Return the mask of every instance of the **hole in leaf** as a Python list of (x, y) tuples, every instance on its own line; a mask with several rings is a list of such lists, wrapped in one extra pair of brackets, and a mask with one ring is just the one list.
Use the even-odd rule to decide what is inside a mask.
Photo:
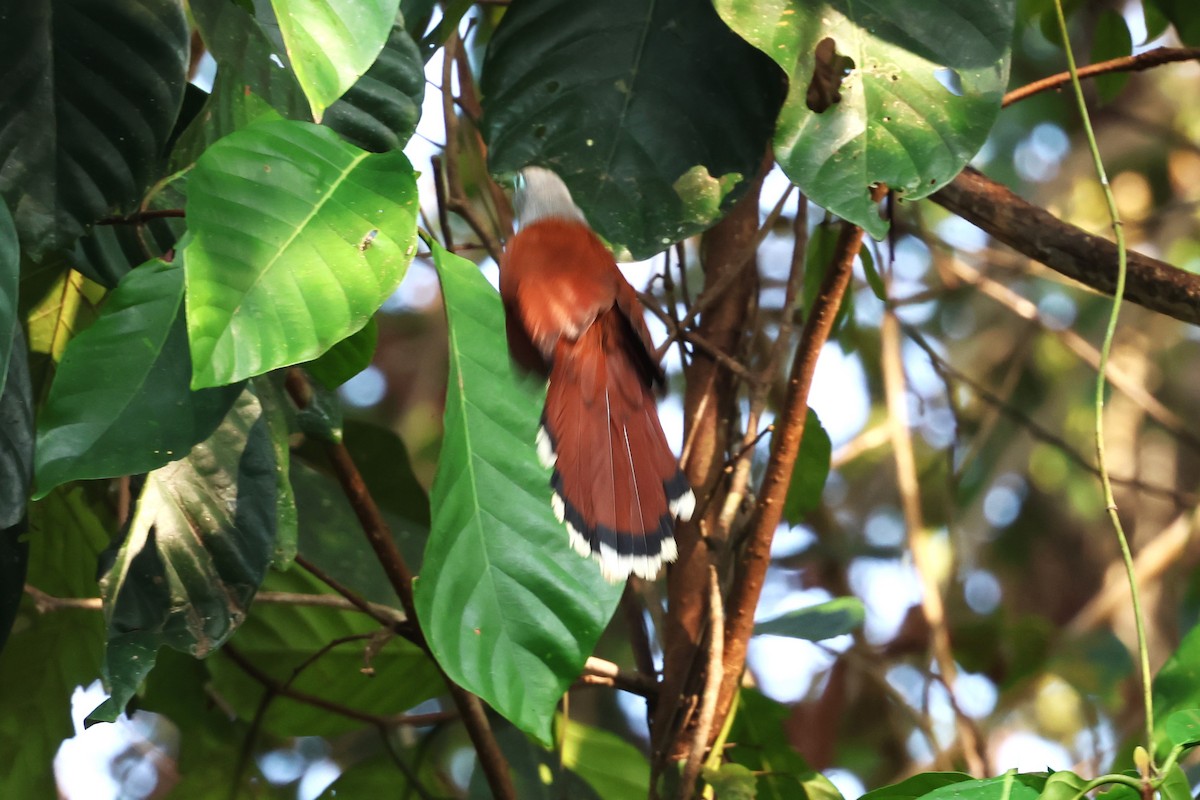
[(835, 41), (830, 36), (819, 41), (814, 51), (814, 62), (813, 73), (806, 94), (806, 106), (816, 113), (822, 113), (841, 100), (841, 88), (843, 80), (847, 77), (855, 65), (851, 58), (837, 53)]
[(964, 92), (960, 75), (956, 70), (949, 68), (941, 68), (934, 70), (934, 76), (937, 81), (952, 94), (959, 97), (963, 96)]

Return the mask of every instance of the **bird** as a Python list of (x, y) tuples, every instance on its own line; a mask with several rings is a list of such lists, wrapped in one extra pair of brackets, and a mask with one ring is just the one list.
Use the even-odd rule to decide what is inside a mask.
[(666, 385), (637, 294), (619, 270), (614, 258), (590, 226), (562, 179), (550, 169), (530, 165), (519, 172), (513, 199), (519, 231), (507, 241), (498, 270), (510, 357), (521, 370), (547, 378), (547, 395), (536, 440), (539, 459), (551, 471), (552, 507), (559, 522), (565, 524), (570, 545), (583, 557), (595, 559), (604, 578), (616, 584), (632, 575), (651, 580), (678, 555), (674, 524), (691, 519), (696, 498), (667, 441), (657, 412), (657, 395)]

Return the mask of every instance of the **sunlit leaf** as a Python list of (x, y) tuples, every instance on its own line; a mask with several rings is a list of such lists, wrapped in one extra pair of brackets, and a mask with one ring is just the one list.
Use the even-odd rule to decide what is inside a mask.
[(211, 435), (240, 392), (239, 385), (194, 391), (188, 388), (192, 370), (183, 311), (184, 274), (180, 267), (154, 260), (129, 273), (112, 294), (94, 324), (70, 341), (63, 355), (46, 404), (39, 418), (36, 469), (39, 497), (65, 481), (137, 474), (155, 469), (186, 454), (193, 445)]
[(513, 172), (533, 162), (552, 169), (563, 178), (594, 227), (611, 243), (641, 259), (709, 226), (747, 189), (762, 161), (782, 96), (782, 77), (772, 63), (729, 31), (709, 5), (678, 0), (611, 0), (601, 4), (559, 0), (533, 0), (515, 4), (507, 11), (490, 44), (483, 69), (484, 133), (489, 145), (490, 168), (495, 172)]
[(308, 99), (315, 120), (320, 121), (326, 108), (345, 93), (372, 64), (386, 41), (399, 7), (399, 0), (271, 0), (296, 78)]
[(649, 792), (650, 770), (646, 757), (630, 742), (609, 731), (574, 720), (566, 720), (560, 717), (557, 722), (560, 732), (560, 751), (563, 765), (579, 775), (603, 798), (644, 797)]
[(220, 646), (242, 622), (273, 555), (276, 526), (276, 471), (271, 442), (258, 399), (246, 390), (210, 438), (194, 447), (187, 457), (147, 474), (128, 532), (114, 562), (101, 581), (109, 634), (105, 669), (112, 696), (88, 717), (93, 721), (114, 721), (152, 667), (156, 651), (165, 644), (201, 658)]
[(755, 635), (773, 635), (815, 641), (819, 641), (850, 633), (861, 626), (865, 619), (865, 609), (861, 600), (854, 597), (841, 597), (835, 599), (789, 612), (765, 622), (758, 623), (754, 630)]
[(0, 70), (10, 88), (0, 93), (0, 193), (9, 204), (26, 250), (35, 259), (68, 247), (91, 221), (133, 202), (150, 182), (182, 101), (188, 62), (188, 28), (182, 5), (176, 0), (129, 0), (98, 5), (90, 0), (56, 0), (52, 2), (7, 3), (0, 31)]
[[(564, 764), (553, 750), (539, 744), (506, 722), (502, 721), (493, 727), (497, 741), (508, 763), (517, 796), (523, 800), (556, 800), (561, 797), (576, 800), (601, 800), (602, 796)], [(473, 773), (467, 796), (468, 800), (490, 800), (494, 795), (481, 768)]]
[[(194, 388), (218, 385), (312, 359), (363, 327), (397, 286), (415, 251), (416, 189), (412, 169), (403, 153), (368, 154), (342, 141), (331, 130), (307, 123), (271, 120), (231, 134), (207, 150), (189, 177), (187, 217), (192, 238), (184, 253)], [(361, 242), (374, 231), (371, 247), (363, 248)]]
[(523, 730), (549, 743), (554, 710), (565, 689), (578, 675), (615, 608), (622, 589), (605, 582), (594, 562), (582, 560), (571, 550), (565, 529), (552, 514), (548, 473), (537, 461), (534, 445), (543, 398), (541, 382), (516, 379), (506, 350), (502, 304), (498, 295), (475, 265), (431, 244), (441, 281), (450, 331), (450, 372), (446, 399), (445, 434), (431, 496), (433, 524), (415, 594), (418, 614), (433, 654), (451, 679), (478, 695)]
[[(807, 2), (798, 0), (715, 0), (722, 18), (736, 31), (778, 63), (790, 76), (789, 92), (776, 127), (774, 153), (785, 173), (817, 204), (883, 238), (888, 228), (870, 197), (871, 186), (884, 183), (902, 199), (913, 200), (927, 196), (953, 179), (983, 144), (997, 116), (1007, 84), (1015, 3), (1011, 0), (982, 0), (974, 3), (940, 0), (922, 3), (917, 14), (906, 0), (882, 0), (864, 5), (842, 0)], [(832, 50), (819, 45), (831, 39)]]

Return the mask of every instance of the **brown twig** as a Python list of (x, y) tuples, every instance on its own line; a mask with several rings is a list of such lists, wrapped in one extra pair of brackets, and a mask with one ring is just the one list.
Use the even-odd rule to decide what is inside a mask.
[(723, 678), (723, 667), (725, 614), (716, 566), (709, 565), (708, 616), (708, 662), (706, 666), (704, 691), (701, 696), (699, 717), (692, 737), (691, 748), (684, 766), (678, 789), (679, 800), (687, 800), (694, 796), (695, 786), (711, 739), (719, 691)]
[[(934, 201), (1027, 256), (1097, 291), (1110, 295), (1115, 291), (1117, 268), (1117, 248), (1113, 243), (1060, 220), (1044, 209), (1026, 202), (1008, 189), (968, 167), (948, 185), (932, 195)], [(1192, 324), (1200, 324), (1200, 275), (1189, 273), (1157, 260), (1129, 250), (1127, 283), (1124, 298), (1152, 310)]]
[(594, 657), (589, 657), (585, 663), (581, 679), (582, 684), (608, 686), (650, 699), (656, 696), (658, 688), (658, 682), (642, 672), (631, 673), (622, 670), (614, 663)]
[[(412, 592), (412, 575), (384, 519), (344, 444), (325, 442), (326, 452), (337, 478), (408, 617), (415, 625), (417, 620)], [(516, 796), (507, 761), (499, 748), (480, 700), (449, 679), (442, 670), (442, 675), (475, 747), (482, 768), (494, 795), (505, 800), (515, 800)], [(311, 401), (312, 391), (299, 369), (292, 369), (287, 372), (286, 387), (296, 406), (305, 409)]]
[[(1078, 69), (1078, 77), (1082, 79), (1110, 73), (1144, 71), (1164, 64), (1185, 61), (1200, 60), (1200, 48), (1183, 48), (1159, 47), (1154, 49), (1137, 54), (1095, 63)], [(1070, 84), (1071, 76), (1069, 72), (1062, 72), (1033, 82), (1008, 92), (1002, 100), (1002, 108), (1037, 94)]]
[(148, 220), (167, 218), (185, 218), (185, 209), (146, 209), (122, 216), (112, 216), (99, 219), (93, 224), (106, 226), (117, 225), (139, 225)]
[(370, 602), (353, 590), (338, 581), (298, 552), (294, 558), (295, 563), (315, 577), (343, 598), (351, 606), (367, 614), (386, 627), (392, 627), (402, 621), (406, 624), (410, 622), (407, 618), (401, 617), (395, 609)]
[(806, 421), (808, 396), (820, 351), (827, 340), (852, 274), (852, 266), (862, 245), (863, 229), (843, 222), (834, 257), (806, 321), (793, 362), (786, 396), (776, 424), (777, 429), (746, 542), (738, 559), (738, 568), (727, 599), (724, 670), (714, 725), (719, 730), (728, 712), (744, 669), (748, 642), (753, 630), (754, 616), (770, 559), (770, 546), (782, 516), (783, 506)]

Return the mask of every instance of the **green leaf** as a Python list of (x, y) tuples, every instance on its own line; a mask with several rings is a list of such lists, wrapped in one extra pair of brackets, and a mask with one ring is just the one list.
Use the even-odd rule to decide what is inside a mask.
[[(446, 690), (434, 664), (420, 648), (397, 636), (384, 633), (372, 618), (357, 611), (299, 605), (256, 603), (231, 642), (238, 653), (272, 679), (282, 683), (290, 681), (290, 688), (360, 712), (383, 715), (400, 713)], [(364, 723), (279, 695), (272, 700), (261, 722), (264, 730), (279, 736), (315, 735), (332, 736), (361, 728)], [(221, 653), (207, 661), (214, 688), (240, 719), (253, 720), (265, 690), (262, 684)], [(329, 589), (299, 567), (285, 572), (271, 571), (263, 584), (263, 590), (298, 594), (329, 595)], [(309, 660), (332, 642), (346, 640), (320, 654), (315, 660)], [(352, 638), (376, 633), (383, 634), (378, 638)], [(306, 664), (302, 670), (293, 678), (296, 669)]]
[(276, 568), (286, 569), (296, 556), (298, 537), (298, 512), (293, 488), (290, 480), (291, 438), (294, 429), (292, 407), (284, 394), (282, 373), (272, 376), (262, 376), (251, 381), (262, 408), (262, 417), (266, 422), (274, 455), (276, 470), (275, 546), (272, 562)]
[(1162, 800), (1192, 800), (1191, 782), (1177, 763), (1172, 765), (1159, 790)]
[(790, 747), (782, 725), (789, 714), (788, 707), (769, 699), (754, 690), (744, 688), (739, 692), (738, 711), (731, 727), (729, 741), (739, 745), (729, 749), (730, 760), (754, 771), (758, 776), (758, 797), (780, 800), (805, 797), (809, 800), (842, 800), (840, 793), (828, 779), (811, 768), (800, 754)]
[(0, 200), (0, 394), (3, 393), (8, 373), (8, 363), (17, 329), (19, 325), (17, 307), (19, 276), (19, 248), (16, 229), (11, 216), (6, 205)]
[(970, 775), (953, 772), (927, 772), (913, 776), (898, 783), (873, 790), (863, 795), (859, 800), (915, 800), (943, 787), (971, 780)]
[(34, 410), (24, 335), (19, 324), (14, 330), (16, 336), (13, 351), (7, 365), (5, 387), (0, 393), (0, 529), (11, 529), (24, 517), (33, 475), (34, 441)]
[[(779, 165), (813, 202), (858, 225), (879, 240), (888, 228), (870, 197), (870, 187), (882, 183), (908, 201), (925, 197), (952, 180), (983, 144), (997, 116), (1007, 83), (1015, 4), (1010, 0), (983, 0), (973, 3), (939, 0), (922, 3), (918, 14), (907, 0), (884, 0), (860, 5), (847, 0), (804, 2), (799, 0), (715, 0), (719, 12), (728, 25), (777, 62), (790, 76), (789, 94), (778, 119), (774, 145)], [(822, 88), (827, 107), (821, 112), (810, 109), (810, 91)], [(851, 60), (849, 72), (842, 78), (843, 61), (828, 57), (835, 54)], [(827, 54), (818, 44), (830, 38), (836, 51)]]
[(1145, 5), (1153, 5), (1161, 15), (1166, 17), (1174, 27), (1182, 43), (1188, 46), (1200, 46), (1200, 8), (1191, 0), (1151, 0)]
[(793, 611), (768, 621), (756, 624), (754, 635), (775, 635), (814, 641), (821, 641), (852, 632), (864, 623), (865, 611), (862, 601), (855, 597), (840, 597), (829, 601)]
[(387, 39), (399, 7), (399, 0), (271, 0), (295, 75), (309, 102), (314, 120), (320, 121), (325, 109), (345, 93), (373, 63)]
[(416, 795), (411, 790), (412, 785), (389, 754), (384, 753), (350, 765), (344, 769), (334, 782), (325, 788), (317, 800), (345, 800), (345, 798), (373, 798), (395, 796)]
[(1046, 781), (1046, 775), (1022, 775), (1010, 774), (998, 777), (983, 779), (975, 779), (952, 783), (933, 790), (923, 796), (927, 800), (1036, 800), (1043, 789)]
[(179, 458), (214, 431), (240, 392), (239, 385), (194, 391), (187, 388), (192, 371), (183, 312), (184, 275), (181, 268), (155, 259), (129, 273), (112, 294), (95, 323), (72, 340), (64, 352), (46, 404), (38, 420), (36, 471), (39, 498), (66, 481), (120, 476), (147, 472)]
[[(601, 796), (589, 784), (563, 765), (556, 753), (538, 744), (509, 724), (501, 721), (493, 726), (497, 741), (509, 765), (516, 794), (522, 800), (557, 800), (564, 797), (573, 800), (601, 800)], [(468, 800), (489, 800), (494, 797), (481, 769), (474, 769), (468, 792)]]
[[(315, 358), (364, 326), (399, 283), (415, 251), (416, 189), (413, 171), (403, 153), (368, 154), (340, 140), (333, 131), (307, 123), (273, 120), (236, 132), (216, 143), (200, 158), (189, 179), (187, 217), (192, 240), (184, 251), (189, 334), (193, 359), (193, 388), (220, 385)], [(361, 240), (372, 231), (378, 231), (369, 248), (360, 248)]]
[(1047, 778), (1038, 800), (1074, 800), (1081, 792), (1086, 785), (1087, 781), (1074, 773), (1067, 771), (1056, 771)]
[(0, 33), (0, 72), (21, 89), (0, 94), (0, 193), (9, 203), (25, 249), (37, 261), (55, 250), (65, 250), (90, 222), (137, 199), (152, 177), (182, 101), (188, 62), (188, 28), (182, 5), (176, 0), (134, 0), (106, 3), (100, 8), (91, 0), (57, 0), (53, 2), (9, 3)]
[(560, 716), (556, 723), (559, 729), (560, 752), (563, 765), (581, 777), (603, 798), (646, 797), (649, 791), (650, 771), (647, 759), (637, 747), (614, 733), (573, 720), (565, 720)]
[(1154, 678), (1153, 685), (1154, 716), (1156, 721), (1155, 741), (1156, 749), (1168, 750), (1173, 739), (1165, 724), (1177, 712), (1200, 708), (1200, 626), (1195, 626), (1186, 634), (1175, 652), (1170, 656)]
[(741, 764), (733, 763), (725, 763), (719, 769), (705, 768), (703, 772), (703, 778), (712, 788), (722, 800), (754, 800), (757, 796), (757, 778), (753, 772)]
[(859, 253), (859, 258), (862, 264), (868, 285), (877, 299), (887, 303), (887, 290), (882, 278), (877, 270), (874, 258), (869, 247), (863, 247)]
[[(1132, 38), (1126, 22), (1122, 15), (1110, 9), (1106, 9), (1100, 13), (1094, 33), (1090, 61), (1094, 63), (1131, 55), (1133, 49)], [(1129, 80), (1129, 73), (1118, 72), (1104, 75), (1095, 75), (1094, 82), (1102, 102), (1109, 102), (1118, 95)]]
[(349, 142), (367, 151), (380, 152), (402, 149), (415, 131), (420, 117), (425, 87), (424, 62), (415, 42), (405, 29), (403, 19), (397, 16), (386, 43), (372, 66), (339, 100), (329, 107), (324, 116), (323, 123), (337, 131)]
[(22, 297), (34, 302), (27, 316), (30, 352), (47, 356), (40, 370), (32, 359), (30, 365), (31, 378), (35, 397), (43, 397), (54, 369), (72, 337), (92, 323), (98, 315), (98, 304), (105, 294), (104, 288), (72, 269), (60, 273), (37, 301), (22, 291)]
[[(0, 701), (0, 796), (8, 798), (56, 798), (52, 762), (62, 740), (72, 735), (71, 694), (78, 685), (88, 685), (99, 676), (103, 642), (103, 621), (101, 615), (91, 610), (60, 610), (47, 613), (37, 612), (31, 599), (25, 600), (7, 647), (0, 656)], [(28, 583), (55, 597), (94, 597), (98, 590), (95, 575), (97, 556), (109, 541), (104, 525), (88, 506), (80, 490), (59, 491), (30, 506), (29, 562)]]
[(101, 581), (110, 641), (105, 666), (112, 696), (89, 716), (90, 721), (115, 721), (153, 664), (154, 654), (163, 644), (202, 657), (221, 645), (240, 624), (273, 556), (276, 527), (276, 468), (270, 439), (258, 399), (246, 390), (211, 437), (193, 448), (187, 457), (148, 474), (128, 531), (114, 562)]
[(473, 264), (432, 243), (434, 262), (440, 276), (450, 332), (450, 364), (445, 413), (445, 434), (431, 494), (433, 523), (420, 576), (414, 587), (418, 615), (432, 652), (452, 680), (480, 696), (521, 729), (549, 743), (555, 706), (570, 683), (577, 678), (620, 599), (621, 588), (604, 582), (595, 563), (581, 559), (571, 550), (564, 526), (551, 513), (549, 475), (536, 459), (534, 443), (544, 396), (540, 382), (517, 380), (506, 350), (501, 299)]
[(1190, 747), (1200, 744), (1200, 709), (1193, 708), (1174, 712), (1166, 720), (1164, 729), (1172, 744), (1178, 746)]
[(782, 97), (783, 85), (776, 67), (726, 28), (709, 4), (675, 0), (621, 0), (584, 4), (568, 0), (529, 0), (508, 8), (488, 48), (481, 85), (485, 108), (483, 126), (492, 171), (506, 174), (535, 162), (559, 173), (597, 231), (620, 250), (625, 248), (635, 258), (645, 258), (707, 227), (748, 189), (761, 164)]
[(378, 326), (373, 316), (364, 328), (338, 343), (318, 359), (305, 364), (305, 369), (327, 389), (334, 390), (367, 367), (370, 363), (375, 351), (378, 337)]
[[(811, 312), (825, 278), (835, 259), (837, 242), (840, 234), (840, 226), (832, 222), (823, 222), (815, 227), (811, 233), (805, 255), (805, 269), (801, 291), (801, 306), (806, 316)], [(846, 292), (838, 309), (831, 334), (837, 336), (851, 316), (852, 302), (852, 292)]]
[(830, 468), (832, 448), (830, 439), (815, 412), (809, 407), (801, 441), (784, 505), (784, 519), (793, 525), (801, 524), (805, 516), (820, 506), (823, 490)]

